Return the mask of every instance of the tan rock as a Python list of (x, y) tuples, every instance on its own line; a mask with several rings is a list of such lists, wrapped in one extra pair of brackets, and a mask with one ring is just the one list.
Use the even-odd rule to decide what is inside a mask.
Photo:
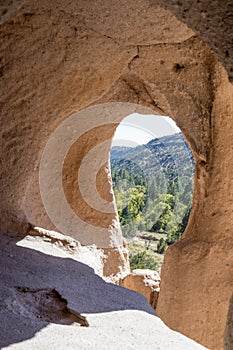
[[(49, 233), (44, 238), (40, 236), (26, 237), (20, 240), (5, 235), (1, 235), (0, 248), (1, 246), (0, 263), (2, 267), (0, 282), (0, 298), (1, 302), (0, 313), (0, 346), (1, 350), (62, 349), (72, 350), (77, 349), (88, 350), (92, 349), (103, 350), (133, 349), (137, 350), (153, 348), (160, 348), (168, 350), (202, 350), (207, 349), (187, 337), (171, 330), (156, 316), (154, 311), (143, 296), (127, 289), (106, 282), (88, 266), (76, 260), (76, 256), (69, 250), (64, 250), (55, 243), (49, 241)], [(63, 239), (63, 245), (67, 240)], [(53, 232), (51, 236), (56, 236)]]
[(231, 350), (233, 347), (233, 295), (230, 300), (228, 313), (227, 318), (225, 333), (224, 340), (224, 350)]
[(153, 308), (156, 309), (159, 294), (160, 288), (160, 278), (159, 274), (155, 271), (147, 269), (135, 269), (128, 275), (121, 280), (119, 282), (120, 285), (131, 290), (133, 290), (145, 296)]
[(232, 42), (233, 38), (232, 25), (232, 0), (222, 1), (220, 0), (207, 2), (204, 0), (200, 0), (193, 2), (186, 0), (179, 1), (167, 0), (152, 0), (154, 3), (159, 4), (170, 11), (180, 20), (185, 23), (203, 39), (216, 54), (227, 70), (231, 83), (233, 80), (233, 49)]
[[(229, 302), (233, 286), (232, 230), (233, 212), (233, 182), (232, 171), (233, 141), (233, 89), (228, 78), (232, 78), (232, 1), (207, 1), (138, 0), (131, 2), (123, 0), (71, 1), (22, 0), (5, 2), (1, 8), (0, 47), (0, 97), (1, 117), (0, 160), (1, 232), (15, 234), (19, 232), (26, 235), (32, 226), (38, 226), (70, 236), (84, 245), (96, 244), (98, 248), (105, 249), (108, 256), (105, 266), (106, 274), (113, 275), (129, 270), (109, 177), (108, 157), (112, 136), (116, 127), (125, 116), (135, 111), (147, 113), (155, 112), (172, 116), (183, 132), (195, 156), (196, 165), (193, 209), (187, 229), (181, 241), (168, 249), (162, 271), (161, 289), (157, 312), (168, 325), (213, 349), (222, 349)], [(159, 2), (174, 14), (158, 6)], [(227, 71), (220, 64), (219, 58)]]
[(45, 246), (47, 251), (50, 246), (50, 254), (53, 255), (55, 250), (56, 249), (65, 255), (70, 254), (73, 259), (83, 263), (93, 268), (94, 272), (102, 277), (104, 274), (104, 263), (106, 256), (102, 249), (97, 249), (96, 245), (86, 246), (82, 246), (78, 241), (73, 238), (64, 235), (54, 231), (44, 229), (40, 227), (32, 227), (28, 234), (18, 245), (30, 247), (34, 249), (38, 246), (38, 249), (42, 251)]

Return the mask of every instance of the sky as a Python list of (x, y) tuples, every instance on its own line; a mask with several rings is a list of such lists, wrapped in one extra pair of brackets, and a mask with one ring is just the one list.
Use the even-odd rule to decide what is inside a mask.
[(145, 115), (134, 113), (123, 119), (116, 130), (113, 140), (112, 146), (119, 146), (136, 147), (136, 146), (148, 143), (152, 139), (161, 137), (167, 135), (171, 135), (177, 133), (181, 131), (176, 124), (170, 117), (166, 117), (158, 115)]

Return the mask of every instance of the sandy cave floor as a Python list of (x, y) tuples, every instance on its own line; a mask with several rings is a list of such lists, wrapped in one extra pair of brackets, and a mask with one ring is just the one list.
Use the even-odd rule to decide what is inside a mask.
[[(101, 349), (144, 349), (151, 348), (155, 349), (178, 350), (205, 349), (205, 348), (186, 337), (171, 330), (157, 317), (145, 298), (137, 293), (104, 281), (92, 268), (78, 261), (76, 256), (64, 249), (58, 244), (51, 243), (47, 238), (27, 236), (23, 238), (4, 235), (1, 240), (1, 253), (0, 257), (1, 267), (0, 290), (0, 349), (35, 349), (78, 349), (82, 350)], [(79, 321), (75, 317), (75, 312), (79, 313), (88, 319), (89, 327), (81, 327)], [(74, 311), (74, 314), (64, 313), (65, 309)]]

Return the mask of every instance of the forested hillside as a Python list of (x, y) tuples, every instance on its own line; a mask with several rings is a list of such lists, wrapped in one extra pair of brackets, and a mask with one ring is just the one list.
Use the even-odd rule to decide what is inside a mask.
[(167, 246), (178, 240), (186, 227), (192, 203), (194, 164), (193, 156), (189, 148), (185, 142), (181, 133), (176, 134), (152, 140), (148, 144), (139, 146), (134, 148), (114, 146), (111, 151), (111, 167), (113, 186), (123, 235), (130, 241), (133, 237), (138, 236), (142, 237), (146, 235), (153, 241), (153, 234), (157, 234), (154, 240), (158, 240), (157, 248), (157, 252), (163, 254)]

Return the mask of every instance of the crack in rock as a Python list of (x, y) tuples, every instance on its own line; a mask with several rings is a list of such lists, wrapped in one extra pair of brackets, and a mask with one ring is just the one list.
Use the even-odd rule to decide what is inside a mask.
[(15, 298), (12, 300), (8, 300), (7, 308), (14, 313), (20, 314), (22, 316), (30, 319), (36, 321), (36, 320), (59, 324), (67, 325), (71, 325), (77, 323), (81, 326), (89, 327), (89, 324), (86, 318), (74, 310), (71, 310), (68, 306), (67, 300), (62, 297), (56, 289), (37, 289), (19, 286), (14, 288), (14, 292)]

